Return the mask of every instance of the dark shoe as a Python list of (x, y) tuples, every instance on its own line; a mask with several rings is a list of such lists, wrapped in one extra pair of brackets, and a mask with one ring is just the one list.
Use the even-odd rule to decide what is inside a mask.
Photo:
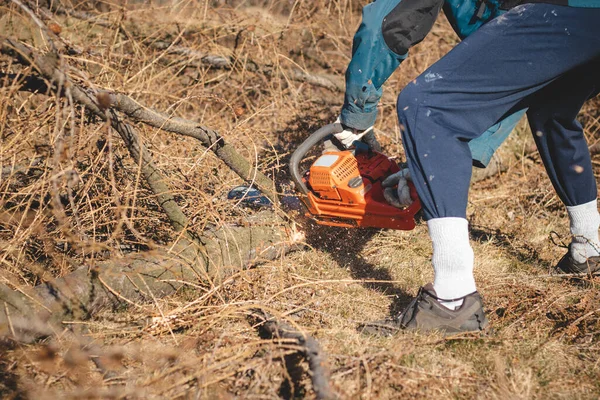
[(600, 273), (600, 257), (589, 257), (584, 263), (579, 263), (572, 258), (571, 253), (571, 246), (569, 245), (568, 251), (561, 259), (556, 266), (556, 267), (559, 272), (573, 274), (588, 274), (592, 275)]
[(365, 324), (361, 327), (362, 333), (390, 336), (402, 330), (407, 330), (424, 332), (429, 331), (438, 331), (447, 335), (456, 333), (469, 332), (479, 332), (485, 329), (488, 324), (483, 307), (482, 299), (477, 291), (462, 298), (464, 303), (456, 310), (451, 310), (440, 303), (432, 285), (428, 284), (420, 289), (416, 297), (396, 319)]

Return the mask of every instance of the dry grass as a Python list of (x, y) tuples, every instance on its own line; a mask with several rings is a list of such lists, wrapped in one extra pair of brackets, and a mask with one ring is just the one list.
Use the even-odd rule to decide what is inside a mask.
[[(304, 364), (293, 365), (294, 344), (261, 339), (245, 317), (249, 309), (259, 306), (315, 336), (328, 354), (333, 385), (343, 398), (492, 398), (496, 399), (597, 398), (600, 394), (598, 282), (551, 277), (547, 271), (564, 252), (549, 240), (553, 232), (567, 241), (567, 218), (538, 157), (525, 151), (532, 143), (524, 123), (504, 147), (503, 154), (516, 153), (516, 160), (505, 174), (474, 184), (468, 209), (477, 264), (476, 274), (494, 330), (486, 335), (444, 339), (437, 335), (402, 334), (394, 338), (364, 337), (355, 330), (358, 322), (384, 317), (401, 309), (419, 286), (431, 280), (430, 248), (424, 223), (411, 232), (363, 231), (308, 227), (307, 249), (244, 272), (211, 289), (190, 288), (153, 304), (112, 310), (87, 321), (66, 321), (71, 328), (38, 345), (0, 342), (0, 392), (7, 398), (239, 398), (313, 397)], [(145, 104), (213, 127), (259, 168), (281, 183), (287, 179), (285, 161), (296, 144), (314, 129), (335, 119), (342, 101), (342, 93), (293, 81), (288, 72), (296, 68), (315, 74), (329, 74), (341, 81), (364, 0), (230, 1), (188, 0), (144, 2), (82, 2), (74, 8), (96, 16), (109, 25), (56, 14), (54, 22), (62, 28), (61, 37), (82, 53), (65, 57), (72, 77), (88, 85), (123, 92)], [(116, 134), (64, 99), (18, 92), (10, 79), (0, 85), (0, 160), (3, 168), (0, 184), (0, 277), (15, 287), (28, 287), (71, 272), (76, 266), (168, 244), (175, 236)], [(249, 212), (225, 201), (225, 194), (241, 181), (197, 143), (144, 126), (137, 127), (197, 231), (237, 222)], [(442, 20), (387, 85), (377, 126), (385, 134), (380, 137), (387, 154), (402, 154), (394, 111), (395, 93), (453, 46), (457, 41), (446, 22)], [(2, 31), (43, 49), (44, 44), (34, 26), (14, 6), (0, 5)], [(232, 69), (213, 69), (153, 47), (156, 42), (173, 42), (206, 54), (234, 56)], [(590, 145), (600, 138), (598, 102), (586, 105), (582, 115)], [(0, 71), (26, 75), (31, 73), (0, 57)], [(100, 359), (110, 373), (102, 374), (92, 360)], [(268, 67), (270, 74), (257, 72), (257, 67)]]

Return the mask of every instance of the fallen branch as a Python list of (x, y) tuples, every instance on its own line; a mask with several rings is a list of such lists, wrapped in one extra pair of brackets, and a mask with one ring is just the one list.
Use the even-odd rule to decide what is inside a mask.
[(132, 119), (166, 131), (194, 138), (200, 141), (202, 145), (214, 152), (229, 168), (248, 183), (253, 183), (268, 197), (277, 205), (278, 199), (277, 193), (273, 189), (273, 183), (268, 177), (254, 167), (229, 144), (225, 142), (218, 132), (202, 126), (195, 122), (163, 114), (139, 104), (127, 96), (121, 94), (105, 92), (110, 102), (110, 106), (122, 112)]
[(295, 81), (304, 82), (314, 86), (321, 87), (334, 91), (343, 92), (345, 91), (345, 85), (342, 79), (336, 79), (332, 76), (316, 74), (310, 74), (304, 70), (298, 69), (291, 69), (289, 70), (284, 70), (279, 74), (284, 77), (287, 76), (291, 79)]
[[(126, 95), (109, 92), (102, 92), (96, 96), (101, 98), (105, 108), (111, 107), (125, 114), (135, 120), (166, 131), (194, 138), (200, 141), (202, 145), (209, 149), (235, 173), (248, 183), (256, 185), (274, 204), (278, 203), (278, 194), (273, 188), (273, 182), (238, 153), (236, 149), (225, 141), (219, 133), (192, 121), (170, 116), (141, 105)], [(0, 72), (0, 79), (7, 78), (16, 81), (21, 90), (44, 93), (50, 89), (45, 80), (31, 76), (25, 77), (14, 74), (8, 74)], [(84, 106), (98, 102), (96, 98), (86, 97)], [(95, 104), (91, 107), (100, 107)]]
[[(101, 99), (105, 107), (110, 107), (122, 112), (132, 119), (166, 131), (194, 138), (200, 141), (202, 145), (209, 149), (235, 173), (244, 180), (251, 185), (256, 185), (276, 206), (279, 200), (277, 193), (273, 187), (273, 182), (237, 152), (233, 146), (225, 142), (218, 132), (191, 121), (167, 115), (141, 105), (126, 95), (109, 92), (101, 92), (96, 97)], [(7, 78), (13, 81), (22, 90), (33, 92), (47, 93), (50, 89), (45, 80), (34, 76), (23, 76), (15, 74), (8, 74), (0, 72), (0, 79)], [(285, 220), (290, 219), (277, 206), (275, 212)], [(183, 221), (180, 214), (172, 216), (179, 222)], [(127, 125), (129, 130), (134, 129)]]
[[(331, 75), (311, 74), (303, 70), (296, 68), (275, 70), (272, 66), (264, 65), (260, 65), (253, 61), (249, 63), (255, 67), (248, 70), (271, 77), (275, 75), (281, 78), (295, 81), (307, 83), (313, 86), (325, 88), (334, 91), (342, 92), (346, 89), (343, 80)], [(233, 69), (236, 59), (219, 55), (210, 54), (206, 54), (190, 48), (162, 41), (152, 42), (150, 46), (158, 50), (163, 51), (170, 55), (184, 56), (185, 60), (182, 61), (185, 65), (194, 67), (207, 66), (216, 69)]]
[[(107, 308), (117, 309), (126, 306), (143, 307), (153, 299), (172, 295), (188, 282), (197, 285), (197, 274), (191, 266), (185, 256), (185, 247), (177, 246), (169, 251), (159, 250), (131, 254), (122, 258), (100, 262), (92, 266), (83, 266), (61, 278), (49, 281), (30, 289), (19, 289), (0, 283), (0, 336), (14, 336), (20, 341), (29, 342), (62, 331), (62, 322), (87, 319)], [(211, 264), (228, 276), (259, 262), (275, 259), (301, 246), (303, 235), (279, 225), (266, 226), (261, 224), (243, 227), (228, 226), (212, 233), (206, 233), (204, 238)], [(255, 220), (262, 222), (268, 217), (258, 215)], [(5, 282), (9, 281), (8, 277), (4, 277)]]
[(198, 67), (204, 64), (216, 69), (230, 69), (232, 66), (231, 58), (223, 56), (203, 53), (196, 50), (162, 41), (156, 41), (151, 44), (151, 47), (163, 51), (170, 55), (185, 56), (185, 65)]
[(332, 389), (329, 383), (329, 375), (326, 369), (325, 357), (321, 350), (317, 341), (310, 336), (295, 329), (288, 324), (277, 320), (263, 311), (254, 309), (249, 317), (252, 323), (261, 333), (265, 337), (276, 339), (286, 339), (296, 341), (298, 346), (302, 349), (301, 353), (308, 363), (310, 372), (310, 376), (314, 391), (317, 399), (337, 399), (338, 397)]
[(51, 83), (52, 90), (67, 97), (71, 96), (73, 100), (82, 105), (101, 120), (108, 122), (115, 131), (120, 135), (134, 160), (138, 164), (143, 175), (174, 229), (178, 232), (182, 232), (189, 242), (194, 245), (189, 247), (190, 255), (193, 259), (199, 256), (203, 259), (206, 271), (210, 277), (213, 272), (205, 257), (206, 251), (202, 242), (194, 233), (187, 230), (189, 223), (187, 218), (175, 200), (168, 187), (163, 176), (154, 164), (151, 156), (146, 148), (140, 141), (136, 131), (129, 125), (122, 122), (114, 111), (99, 103), (96, 96), (83, 89), (71, 81), (64, 71), (60, 68), (58, 55), (51, 53), (42, 56), (34, 50), (12, 39), (6, 38), (0, 41), (0, 52), (11, 55), (23, 64), (32, 66), (46, 79)]

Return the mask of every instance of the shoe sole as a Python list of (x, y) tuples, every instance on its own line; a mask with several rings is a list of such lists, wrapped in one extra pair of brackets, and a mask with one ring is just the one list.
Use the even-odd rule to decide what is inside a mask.
[(396, 326), (390, 321), (389, 323), (381, 322), (383, 323), (372, 322), (364, 323), (359, 325), (358, 329), (361, 334), (368, 336), (391, 337), (399, 333), (403, 329), (398, 326)]
[[(476, 314), (459, 328), (451, 326), (445, 325), (426, 331), (427, 332), (436, 332), (441, 333), (444, 337), (464, 334), (483, 333), (488, 330), (489, 324), (487, 317), (483, 313), (483, 321), (480, 321), (480, 317)], [(387, 322), (370, 322), (359, 325), (358, 329), (360, 333), (370, 336), (391, 337), (403, 331), (418, 332), (419, 329), (404, 328), (396, 324), (392, 321)]]

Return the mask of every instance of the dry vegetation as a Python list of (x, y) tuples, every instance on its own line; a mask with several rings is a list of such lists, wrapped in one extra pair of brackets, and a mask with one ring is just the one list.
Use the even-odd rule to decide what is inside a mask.
[[(445, 339), (438, 335), (401, 334), (393, 338), (366, 337), (356, 330), (359, 322), (381, 318), (399, 311), (418, 288), (431, 280), (430, 247), (423, 222), (410, 232), (319, 228), (302, 221), (306, 234), (305, 248), (235, 273), (232, 277), (211, 283), (190, 280), (169, 296), (144, 302), (122, 301), (88, 318), (78, 315), (63, 320), (60, 328), (33, 342), (9, 335), (0, 343), (0, 392), (3, 398), (311, 398), (316, 395), (297, 340), (273, 339), (255, 326), (252, 310), (261, 309), (317, 339), (326, 354), (332, 389), (342, 398), (597, 398), (600, 394), (600, 330), (598, 281), (557, 276), (548, 272), (565, 250), (553, 242), (568, 241), (568, 223), (523, 122), (499, 154), (504, 172), (473, 184), (468, 212), (476, 258), (476, 275), (494, 331), (486, 334)], [(343, 71), (349, 60), (352, 36), (358, 25), (363, 0), (208, 0), (90, 1), (27, 2), (57, 37), (63, 66), (72, 80), (96, 92), (105, 90), (125, 94), (144, 105), (215, 129), (260, 171), (276, 183), (280, 194), (288, 188), (286, 161), (294, 147), (313, 130), (335, 119), (342, 101)], [(182, 234), (172, 227), (124, 143), (111, 127), (70, 99), (45, 90), (35, 94), (21, 89), (26, 76), (40, 77), (37, 71), (6, 55), (0, 57), (0, 258), (1, 283), (21, 292), (72, 272), (80, 265), (93, 266), (139, 252), (169, 250)], [(246, 223), (255, 212), (225, 199), (228, 190), (244, 181), (195, 140), (132, 121), (188, 220), (188, 231), (227, 230)], [(394, 108), (396, 92), (456, 43), (456, 37), (442, 17), (428, 37), (387, 84), (377, 125), (386, 154), (402, 156)], [(51, 50), (40, 29), (14, 1), (0, 1), (0, 36), (12, 37), (43, 52)], [(600, 138), (598, 102), (586, 105), (582, 117), (591, 146)]]

